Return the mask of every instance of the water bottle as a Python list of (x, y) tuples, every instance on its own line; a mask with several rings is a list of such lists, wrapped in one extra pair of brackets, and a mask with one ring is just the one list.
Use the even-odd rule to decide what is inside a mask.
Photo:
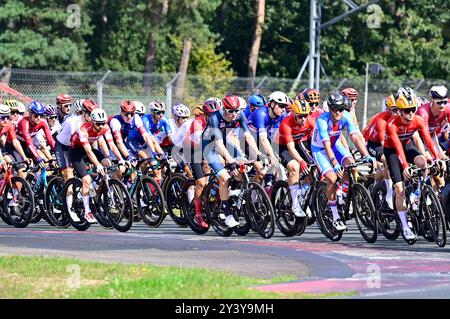
[(209, 198), (210, 202), (211, 202), (215, 201), (217, 193), (217, 190), (214, 188), (212, 188), (210, 192), (210, 194)]
[(416, 189), (416, 191), (410, 194), (410, 200), (412, 207), (413, 210), (418, 210), (418, 205), (420, 194), (420, 193), (419, 189)]
[(303, 183), (305, 184), (301, 185), (300, 190), (300, 194), (303, 200), (305, 198), (308, 190), (310, 186), (309, 184)]

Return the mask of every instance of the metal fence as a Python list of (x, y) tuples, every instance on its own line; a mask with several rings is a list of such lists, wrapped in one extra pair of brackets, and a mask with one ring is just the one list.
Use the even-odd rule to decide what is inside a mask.
[[(89, 98), (95, 100), (106, 109), (108, 113), (116, 112), (121, 100), (125, 99), (140, 100), (147, 105), (151, 100), (160, 99), (165, 101), (168, 107), (179, 101), (193, 107), (208, 97), (213, 96), (221, 97), (226, 94), (234, 94), (245, 97), (257, 92), (266, 96), (275, 90), (284, 91), (293, 97), (309, 84), (306, 78), (296, 83), (294, 79), (288, 79), (267, 77), (247, 78), (236, 77), (231, 78), (187, 76), (181, 96), (177, 96), (178, 91), (178, 74), (147, 74), (131, 72), (67, 72), (2, 68), (0, 72), (0, 81), (27, 96), (45, 103), (54, 103), (56, 96), (62, 92), (69, 94), (75, 98)], [(419, 96), (426, 96), (430, 87), (435, 84), (449, 85), (447, 80), (426, 80), (422, 79), (403, 81), (370, 79), (368, 83), (367, 116), (369, 118), (380, 110), (385, 97), (396, 92), (399, 87), (406, 85), (416, 90)], [(357, 110), (357, 117), (361, 125), (364, 120), (364, 99), (365, 77), (361, 76), (350, 79), (322, 79), (320, 91), (323, 97), (331, 92), (348, 87), (353, 87), (359, 91), (360, 95)], [(0, 98), (5, 97), (6, 93), (0, 91)]]

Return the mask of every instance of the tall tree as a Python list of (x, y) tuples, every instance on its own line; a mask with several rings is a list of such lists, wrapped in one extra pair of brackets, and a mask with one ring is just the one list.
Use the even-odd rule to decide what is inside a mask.
[(257, 13), (255, 26), (255, 30), (252, 41), (252, 45), (250, 50), (249, 59), (248, 72), (247, 77), (254, 78), (256, 74), (256, 70), (257, 66), (260, 47), (263, 29), (265, 14), (265, 0), (255, 0), (255, 4)]

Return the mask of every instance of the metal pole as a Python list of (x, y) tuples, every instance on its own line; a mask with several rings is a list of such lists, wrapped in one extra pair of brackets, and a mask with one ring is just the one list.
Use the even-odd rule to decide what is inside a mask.
[(290, 90), (290, 94), (294, 92), (297, 87), (304, 72), (309, 61), (309, 55), (308, 55), (305, 60), (294, 82)]
[(2, 76), (2, 74), (6, 71), (6, 67), (3, 67), (0, 71), (0, 76)]
[(311, 89), (312, 88), (314, 84), (314, 79), (315, 64), (314, 62), (315, 48), (316, 38), (315, 40), (316, 34), (315, 25), (316, 25), (315, 21), (316, 15), (316, 1), (318, 0), (310, 0), (310, 16), (309, 49), (309, 78), (308, 85)]
[(339, 16), (332, 19), (321, 25), (322, 30), (323, 29), (336, 23), (355, 13), (357, 13), (363, 10), (369, 6), (369, 5), (378, 3), (381, 0), (371, 0), (373, 1), (369, 1), (368, 3), (357, 8), (349, 11)]
[(109, 69), (100, 80), (100, 81), (97, 82), (97, 100), (98, 104), (102, 109), (103, 105), (102, 101), (103, 99), (103, 83), (107, 77), (111, 72)]
[(176, 81), (180, 74), (181, 73), (177, 73), (166, 85), (166, 112), (171, 108), (172, 102), (173, 83)]
[(368, 84), (369, 64), (367, 61), (366, 66), (365, 85), (365, 91), (364, 104), (363, 123), (363, 127), (366, 127), (367, 121), (367, 112), (368, 94)]
[(320, 47), (321, 19), (321, 0), (318, 0), (316, 10), (317, 10), (316, 29), (316, 53), (315, 53), (317, 61), (315, 67), (316, 67), (315, 74), (315, 79), (316, 85), (315, 83), (315, 88), (319, 90), (320, 88), (320, 74), (321, 62), (320, 51)]
[(345, 78), (342, 80), (341, 81), (336, 88), (336, 91), (338, 91), (343, 85), (347, 80), (347, 78)]
[(264, 76), (263, 78), (258, 84), (255, 89), (259, 94), (259, 90), (258, 92), (259, 89), (262, 85), (267, 79), (267, 76)]
[[(424, 79), (421, 79), (419, 83), (418, 83), (414, 89), (414, 91), (417, 91), (422, 85), (425, 81)], [(1, 71), (0, 74), (1, 76)]]

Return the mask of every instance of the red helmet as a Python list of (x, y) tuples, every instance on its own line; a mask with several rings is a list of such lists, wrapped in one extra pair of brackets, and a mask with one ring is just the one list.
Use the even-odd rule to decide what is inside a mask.
[(221, 109), (222, 109), (222, 102), (221, 100), (217, 98), (212, 97), (206, 100), (205, 100), (202, 106), (202, 110), (208, 115), (213, 113)]
[(82, 111), (86, 112), (87, 113), (91, 113), (94, 109), (98, 108), (98, 105), (93, 101), (89, 99), (85, 99), (87, 100), (83, 100), (82, 105)]
[(129, 112), (130, 113), (134, 113), (136, 110), (135, 103), (134, 105), (133, 101), (127, 100), (123, 100), (121, 104), (121, 111), (125, 113)]
[(238, 97), (233, 95), (226, 95), (222, 100), (223, 105), (225, 109), (239, 109), (240, 105), (240, 103)]
[(301, 100), (305, 100), (309, 103), (320, 103), (320, 94), (319, 90), (311, 88), (307, 88), (297, 95), (296, 99)]
[(352, 101), (358, 98), (358, 92), (353, 88), (345, 88), (345, 89), (341, 91), (341, 95), (342, 94), (350, 98)]
[(72, 102), (72, 97), (70, 95), (66, 94), (60, 94), (56, 99), (56, 104), (62, 105), (67, 104), (73, 103)]

